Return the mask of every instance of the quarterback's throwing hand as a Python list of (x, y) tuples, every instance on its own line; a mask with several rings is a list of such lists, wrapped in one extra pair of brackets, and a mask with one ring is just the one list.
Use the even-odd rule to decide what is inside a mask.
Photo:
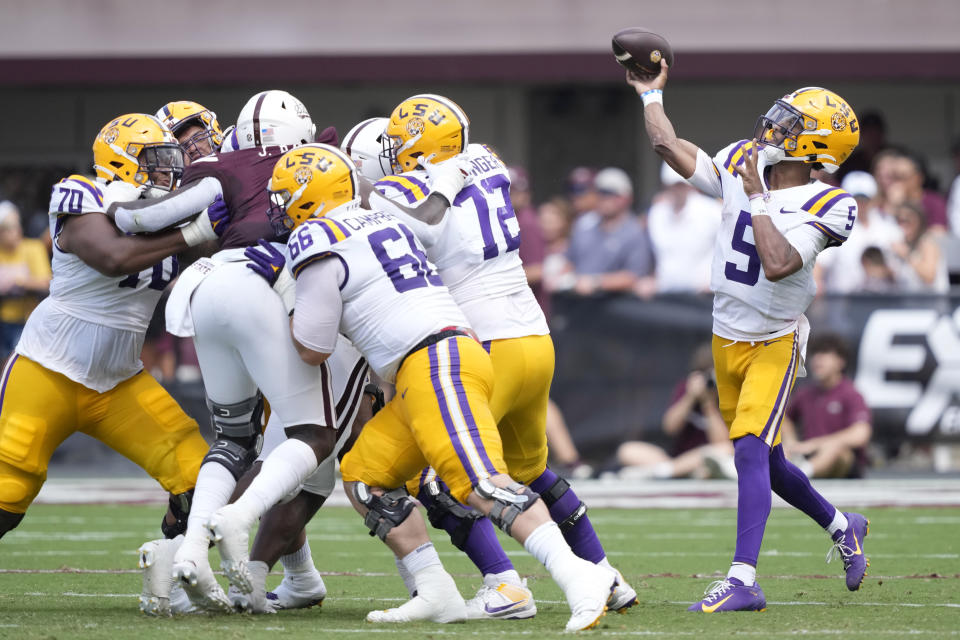
[(626, 79), (627, 83), (634, 87), (638, 95), (642, 95), (645, 92), (651, 90), (663, 90), (667, 82), (668, 76), (668, 65), (665, 59), (661, 59), (659, 74), (655, 76), (640, 76), (633, 72), (628, 70), (626, 73)]
[(282, 252), (265, 240), (261, 238), (258, 242), (260, 249), (256, 247), (248, 247), (243, 254), (252, 262), (246, 264), (247, 267), (265, 279), (271, 287), (275, 284), (278, 277), (285, 265), (285, 257)]
[(764, 187), (758, 171), (758, 158), (760, 151), (760, 145), (755, 138), (750, 144), (744, 145), (744, 150), (743, 154), (744, 162), (742, 166), (737, 165), (735, 169), (742, 179), (744, 191), (747, 195), (760, 194), (764, 193)]

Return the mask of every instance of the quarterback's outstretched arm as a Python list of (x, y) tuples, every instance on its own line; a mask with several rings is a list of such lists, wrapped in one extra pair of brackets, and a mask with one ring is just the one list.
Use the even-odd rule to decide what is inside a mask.
[(661, 72), (654, 78), (641, 78), (627, 70), (627, 83), (634, 87), (637, 93), (644, 100), (644, 117), (646, 130), (654, 151), (671, 167), (687, 180), (693, 175), (697, 167), (697, 157), (699, 149), (695, 144), (677, 137), (673, 126), (665, 113), (662, 100), (662, 93), (668, 77), (668, 66), (665, 60), (661, 60)]

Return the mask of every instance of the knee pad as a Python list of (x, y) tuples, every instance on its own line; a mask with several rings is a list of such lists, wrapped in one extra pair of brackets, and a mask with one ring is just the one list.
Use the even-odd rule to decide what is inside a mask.
[(202, 465), (211, 462), (215, 462), (226, 468), (237, 481), (251, 467), (258, 454), (259, 448), (258, 443), (262, 445), (262, 434), (251, 440), (249, 437), (244, 444), (222, 437), (217, 439), (211, 447), (204, 459)]
[(18, 526), (23, 519), (25, 514), (19, 513), (13, 513), (0, 509), (0, 539), (4, 535)]
[(368, 382), (363, 389), (363, 393), (372, 397), (372, 411), (371, 415), (374, 416), (386, 405), (384, 391), (376, 384), (372, 382)]
[(509, 535), (513, 523), (518, 516), (527, 510), (540, 498), (538, 494), (525, 485), (515, 482), (503, 488), (495, 486), (489, 479), (485, 478), (473, 487), (480, 497), (493, 501), (493, 506), (488, 516), (495, 525)]
[(234, 404), (218, 404), (207, 398), (207, 405), (212, 415), (213, 426), (217, 439), (227, 438), (237, 441), (241, 441), (254, 435), (262, 436), (263, 430), (262, 420), (264, 409), (264, 399), (262, 393), (258, 390), (255, 396)]
[(370, 536), (376, 535), (383, 541), (391, 529), (403, 523), (416, 508), (404, 486), (385, 493), (381, 496), (374, 495), (370, 490), (369, 486), (361, 482), (356, 482), (353, 488), (354, 497), (367, 508), (368, 512), (364, 519), (364, 523), (370, 530)]
[(169, 511), (176, 519), (174, 523), (168, 525), (165, 513), (161, 523), (161, 530), (165, 538), (172, 539), (186, 532), (188, 518), (194, 493), (194, 488), (188, 491), (180, 494), (170, 494), (169, 499)]
[(425, 490), (430, 499), (427, 508), (428, 519), (433, 527), (439, 529), (446, 529), (443, 525), (443, 519), (448, 515), (456, 519), (457, 523), (456, 529), (450, 533), (451, 541), (458, 549), (465, 550), (466, 544), (474, 524), (477, 520), (483, 517), (479, 512), (465, 507), (453, 498), (446, 486), (434, 480), (421, 487), (421, 498)]
[[(561, 477), (557, 477), (557, 479), (551, 487), (541, 494), (541, 496), (549, 510), (571, 489), (569, 483)], [(561, 521), (557, 523), (561, 531), (567, 531), (577, 523), (587, 512), (587, 507), (584, 502), (578, 500), (578, 506), (568, 515)]]

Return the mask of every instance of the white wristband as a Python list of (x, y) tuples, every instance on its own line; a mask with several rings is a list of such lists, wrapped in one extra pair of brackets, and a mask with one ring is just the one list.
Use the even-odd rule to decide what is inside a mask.
[(765, 200), (762, 198), (754, 198), (750, 200), (751, 212), (751, 217), (762, 216), (770, 216), (769, 212), (768, 212)]
[(663, 91), (659, 89), (652, 89), (642, 93), (641, 97), (644, 107), (645, 107), (653, 103), (663, 104)]
[(218, 236), (214, 232), (208, 216), (207, 209), (204, 209), (199, 216), (186, 225), (180, 228), (180, 230), (187, 245), (191, 247), (198, 245), (211, 240), (216, 240)]

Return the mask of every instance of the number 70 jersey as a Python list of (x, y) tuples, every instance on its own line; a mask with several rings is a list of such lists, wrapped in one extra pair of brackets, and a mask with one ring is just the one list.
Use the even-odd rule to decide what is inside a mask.
[(335, 258), (343, 264), (344, 280), (339, 284), (343, 305), (340, 329), (364, 355), (377, 374), (392, 383), (401, 359), (422, 339), (446, 327), (469, 327), (467, 320), (452, 298), (411, 230), (390, 213), (344, 205), (323, 217), (309, 219), (292, 232), (287, 245), (289, 267), (296, 278), (310, 265), (321, 260)]
[(714, 333), (722, 337), (737, 340), (763, 339), (790, 333), (817, 293), (813, 270), (817, 255), (824, 249), (842, 244), (853, 230), (857, 212), (856, 200), (844, 190), (816, 180), (805, 185), (771, 191), (767, 208), (773, 223), (802, 257), (803, 265), (800, 270), (778, 281), (770, 281), (765, 277), (754, 240), (750, 202), (735, 171), (743, 166), (745, 149), (753, 143), (741, 141), (722, 150), (713, 158), (712, 193), (706, 187), (698, 166), (695, 184), (711, 195), (722, 195), (723, 203), (721, 228), (718, 234), (712, 269), (711, 288), (714, 292)]

